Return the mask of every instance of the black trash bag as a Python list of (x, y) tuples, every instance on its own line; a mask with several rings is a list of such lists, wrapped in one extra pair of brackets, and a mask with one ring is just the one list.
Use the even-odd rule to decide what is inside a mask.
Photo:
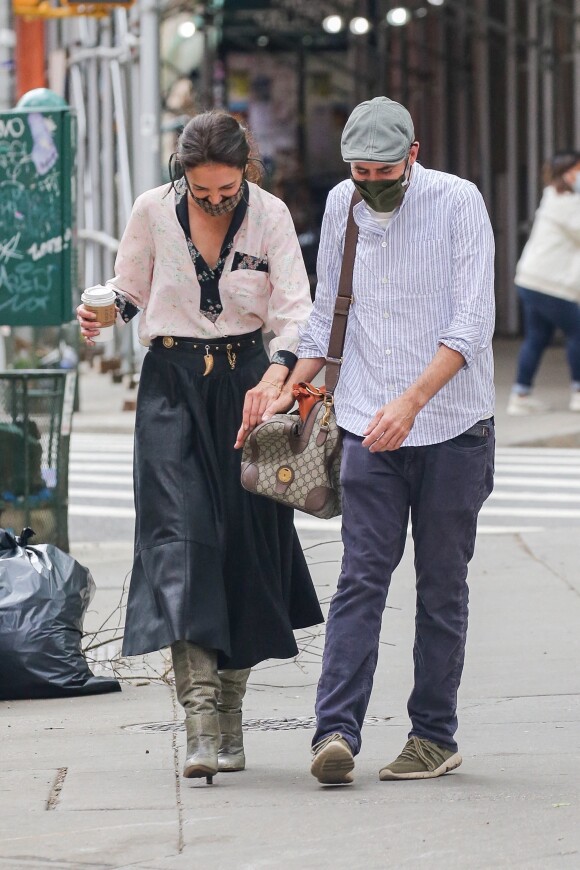
[(89, 570), (54, 545), (29, 546), (28, 542), (33, 533), (31, 529), (25, 529), (19, 538), (0, 528), (0, 700), (49, 698), (106, 693), (122, 690), (117, 679), (93, 676), (81, 651), (83, 619), (96, 588)]

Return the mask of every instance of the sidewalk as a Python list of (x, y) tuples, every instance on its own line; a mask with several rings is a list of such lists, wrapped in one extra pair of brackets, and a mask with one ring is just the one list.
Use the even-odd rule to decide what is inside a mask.
[[(407, 734), (406, 700), (411, 686), (414, 603), (412, 548), (410, 544), (394, 578), (383, 623), (381, 654), (353, 786), (322, 789), (308, 773), (314, 699), (323, 642), (322, 630), (300, 633), (298, 662), (267, 662), (254, 670), (244, 708), (247, 771), (215, 777), (213, 787), (179, 778), (184, 746), (181, 716), (169, 683), (152, 679), (153, 669), (163, 670), (160, 654), (116, 695), (52, 701), (0, 703), (0, 868), (68, 870), (192, 870), (276, 870), (414, 868), (457, 870), (580, 868), (580, 584), (577, 537), (567, 528), (544, 534), (481, 535), (470, 571), (471, 618), (466, 665), (459, 701), (460, 729), (458, 739), (465, 763), (457, 772), (437, 780), (411, 783), (380, 783), (377, 770), (400, 751)], [(562, 348), (551, 351), (544, 364), (537, 393), (561, 410), (541, 418), (506, 418), (505, 410), (517, 344), (498, 341), (498, 444), (565, 443), (580, 447), (580, 416), (566, 413), (567, 389)], [(85, 627), (93, 631), (116, 606), (131, 562), (130, 541), (105, 548), (91, 544), (77, 549), (72, 552), (93, 571), (98, 591)], [(91, 375), (85, 380), (90, 389), (75, 420), (75, 431), (131, 431), (133, 414), (120, 411), (126, 388)], [(303, 535), (316, 584), (325, 608), (335, 588), (341, 549), (334, 533)], [(106, 419), (102, 413), (105, 398), (111, 410)]]

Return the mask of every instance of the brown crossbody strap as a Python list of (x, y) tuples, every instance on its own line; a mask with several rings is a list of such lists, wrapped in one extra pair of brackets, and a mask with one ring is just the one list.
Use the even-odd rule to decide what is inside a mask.
[(358, 238), (359, 229), (354, 219), (353, 211), (356, 204), (362, 200), (360, 193), (355, 189), (351, 200), (346, 228), (343, 257), (338, 288), (326, 360), (325, 386), (327, 395), (332, 396), (337, 385), (339, 377), (346, 334), (348, 314), (352, 300), (352, 286), (354, 263)]

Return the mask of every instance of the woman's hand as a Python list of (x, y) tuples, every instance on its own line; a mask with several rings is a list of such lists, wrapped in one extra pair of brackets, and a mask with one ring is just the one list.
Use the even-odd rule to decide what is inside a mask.
[(93, 337), (99, 334), (101, 325), (97, 320), (97, 314), (91, 311), (82, 304), (76, 308), (77, 320), (79, 321), (81, 333), (87, 344), (94, 345)]
[(281, 387), (277, 386), (275, 382), (264, 381), (260, 381), (257, 385), (246, 393), (244, 404), (242, 424), (237, 434), (235, 445), (235, 449), (241, 448), (249, 433), (261, 422), (266, 409), (272, 406), (281, 397)]

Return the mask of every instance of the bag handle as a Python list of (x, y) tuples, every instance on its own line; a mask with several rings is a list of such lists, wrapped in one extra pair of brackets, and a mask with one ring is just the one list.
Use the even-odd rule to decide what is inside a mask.
[(354, 219), (353, 211), (355, 206), (362, 198), (359, 192), (355, 190), (352, 195), (346, 227), (344, 249), (338, 289), (335, 305), (326, 360), (326, 373), (325, 377), (326, 397), (325, 404), (332, 405), (333, 395), (339, 379), (346, 334), (348, 316), (353, 294), (352, 289), (353, 272), (359, 229)]

